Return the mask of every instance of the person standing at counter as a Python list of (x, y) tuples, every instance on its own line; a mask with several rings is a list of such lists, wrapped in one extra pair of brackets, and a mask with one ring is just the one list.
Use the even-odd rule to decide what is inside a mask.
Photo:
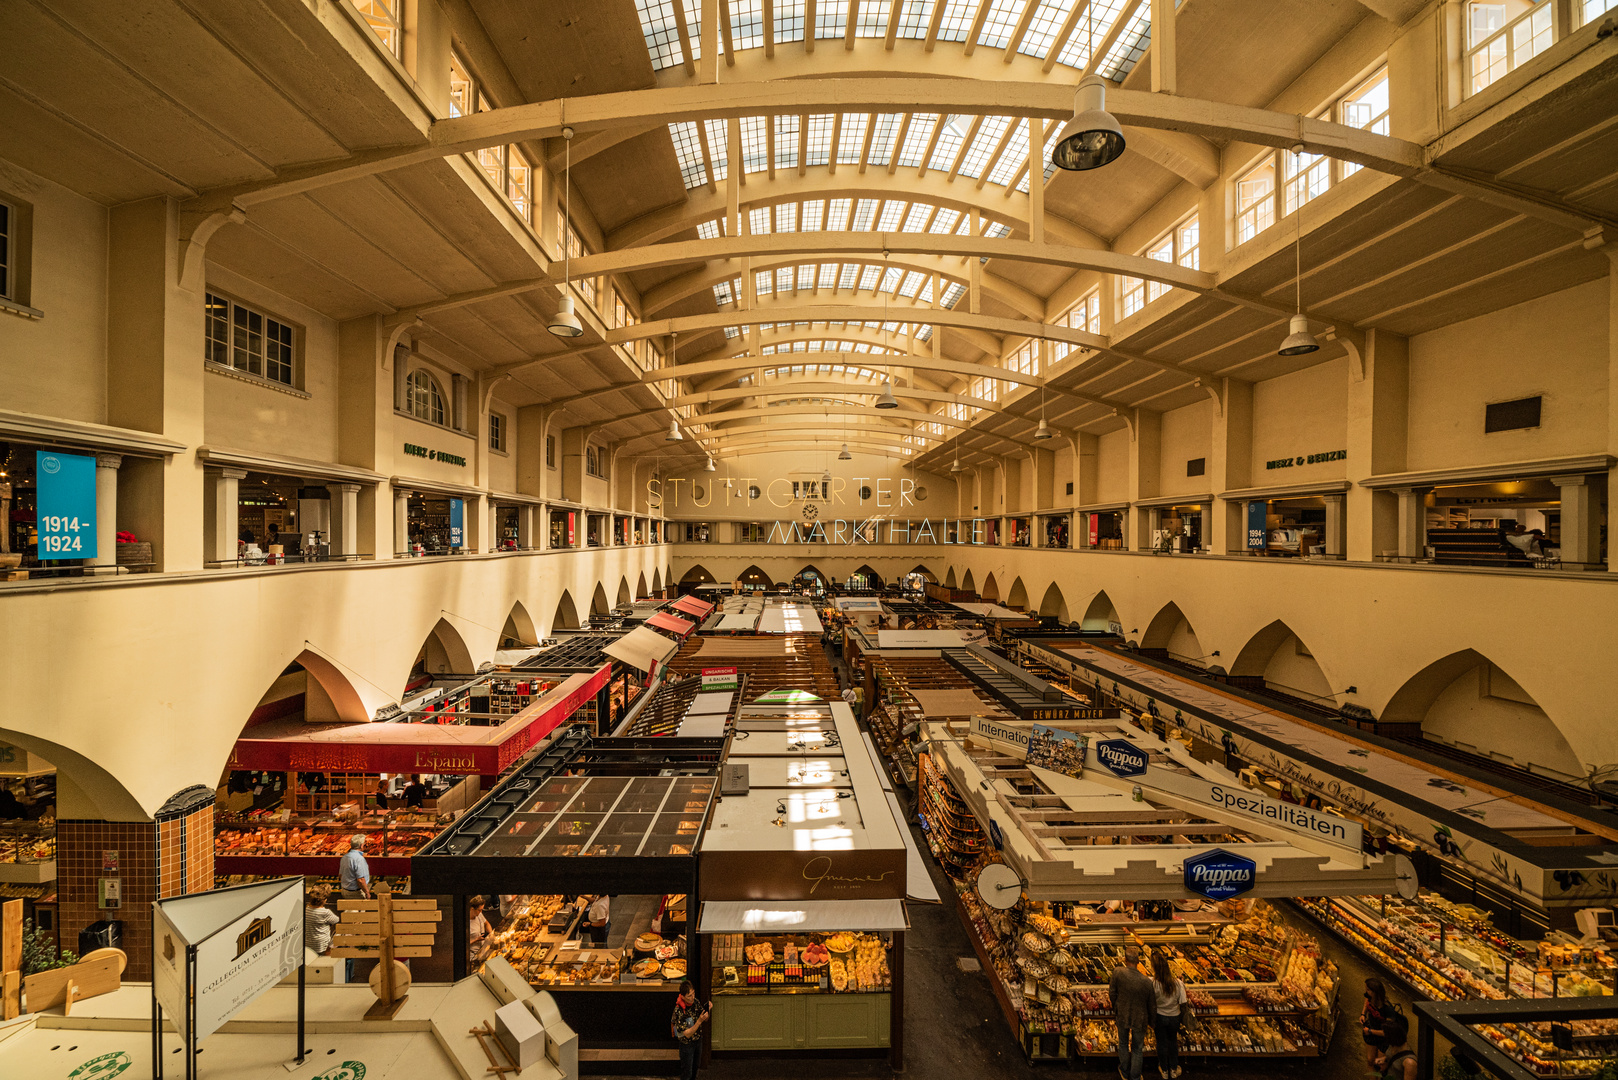
[(491, 925), (484, 913), (486, 902), (483, 896), (473, 896), (468, 903), (468, 960), (469, 970), (475, 970), (482, 958), (487, 940), (492, 930)]
[(363, 834), (354, 834), (350, 840), (350, 849), (341, 859), (339, 867), (339, 887), (344, 899), (370, 899), (370, 877), (368, 863), (363, 854), (363, 849), (366, 839)]
[(1119, 1064), (1119, 1073), (1123, 1080), (1140, 1080), (1142, 1074), (1145, 1036), (1156, 1012), (1156, 996), (1152, 981), (1139, 971), (1140, 947), (1132, 944), (1126, 947), (1124, 963), (1116, 968), (1111, 977), (1109, 989), (1116, 1016)]
[(689, 980), (682, 981), (671, 1020), (671, 1032), (679, 1044), (680, 1080), (695, 1080), (700, 1054), (701, 1027), (709, 1018), (711, 1007), (699, 1004), (694, 985)]
[(389, 809), (389, 788), (387, 778), (379, 778), (377, 784), (375, 795), (376, 804), (378, 809), (383, 810)]
[(584, 932), (597, 945), (606, 946), (610, 919), (610, 899), (605, 893), (595, 897), (587, 911), (584, 923)]
[(419, 774), (412, 774), (409, 782), (403, 790), (404, 803), (407, 808), (414, 809), (421, 809), (427, 796), (427, 788), (422, 782)]

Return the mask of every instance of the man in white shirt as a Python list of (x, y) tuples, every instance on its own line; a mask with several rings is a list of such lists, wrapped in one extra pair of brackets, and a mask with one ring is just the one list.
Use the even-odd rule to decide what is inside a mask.
[(606, 944), (610, 919), (610, 901), (607, 895), (603, 894), (595, 897), (588, 909), (584, 924), (584, 932), (595, 944), (604, 946)]

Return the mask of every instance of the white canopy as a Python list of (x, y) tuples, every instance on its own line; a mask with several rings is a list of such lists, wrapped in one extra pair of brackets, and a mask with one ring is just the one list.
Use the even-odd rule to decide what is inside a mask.
[(644, 672), (649, 672), (655, 663), (662, 663), (677, 650), (679, 644), (648, 628), (640, 627), (629, 632), (603, 649), (606, 654)]
[(782, 901), (761, 902), (747, 901), (706, 901), (701, 904), (698, 933), (731, 933), (784, 934), (838, 931), (903, 931), (910, 928), (903, 901), (896, 899), (872, 899), (868, 900)]

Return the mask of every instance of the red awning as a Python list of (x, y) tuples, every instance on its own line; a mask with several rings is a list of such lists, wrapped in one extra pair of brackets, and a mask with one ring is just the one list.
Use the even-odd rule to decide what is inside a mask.
[(666, 612), (657, 612), (645, 620), (646, 625), (671, 632), (683, 637), (689, 634), (696, 624), (682, 619)]
[(229, 768), (277, 771), (343, 771), (376, 773), (477, 774), (494, 776), (566, 721), (608, 684), (611, 664), (604, 664), (595, 674), (573, 674), (500, 726), (416, 723), (394, 721), (321, 726), (276, 738), (239, 738), (232, 753)]
[(699, 619), (706, 617), (714, 609), (715, 605), (701, 600), (694, 596), (688, 595), (680, 599), (673, 604), (673, 608)]

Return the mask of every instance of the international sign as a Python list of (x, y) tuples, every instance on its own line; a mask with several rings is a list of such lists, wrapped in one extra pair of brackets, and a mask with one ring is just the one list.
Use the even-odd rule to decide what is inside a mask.
[(1249, 891), (1254, 887), (1256, 876), (1256, 863), (1251, 859), (1220, 849), (1215, 849), (1186, 860), (1184, 864), (1184, 885), (1188, 891), (1215, 901), (1225, 900)]
[(1118, 777), (1139, 777), (1146, 772), (1149, 760), (1146, 753), (1127, 740), (1115, 739), (1103, 741), (1097, 744), (1096, 753), (1098, 762)]

